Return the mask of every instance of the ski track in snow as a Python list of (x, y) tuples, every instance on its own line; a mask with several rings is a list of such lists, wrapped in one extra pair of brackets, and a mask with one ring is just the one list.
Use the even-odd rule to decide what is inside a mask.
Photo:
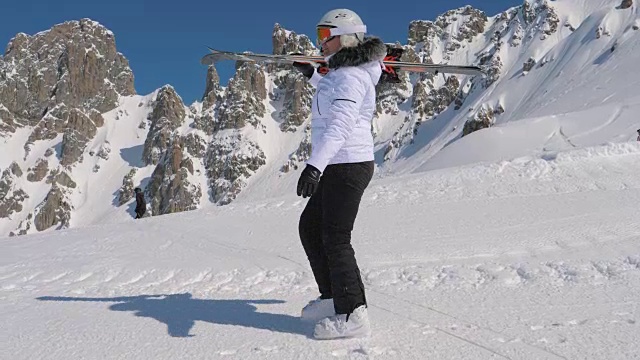
[[(610, 281), (622, 281), (626, 278), (640, 276), (640, 250), (635, 253), (608, 260), (560, 260), (523, 263), (506, 263), (477, 259), (473, 265), (451, 263), (446, 265), (430, 265), (435, 261), (429, 260), (426, 265), (386, 266), (362, 269), (363, 279), (368, 286), (381, 291), (389, 290), (396, 291), (415, 290), (426, 291), (440, 288), (457, 289), (472, 289), (498, 287), (508, 288), (541, 285), (547, 286), (551, 285), (566, 286), (574, 284), (583, 284), (591, 286), (603, 286)], [(312, 290), (315, 286), (313, 279), (307, 269), (255, 271), (236, 270), (216, 273), (209, 271), (188, 273), (180, 269), (160, 270), (154, 269), (131, 273), (127, 271), (109, 269), (97, 273), (71, 272), (65, 271), (44, 276), (42, 271), (24, 270), (3, 272), (1, 287), (6, 291), (19, 291), (26, 289), (66, 288), (73, 292), (84, 291), (88, 288), (129, 289), (134, 290), (160, 287), (174, 292), (197, 291), (235, 294), (250, 292), (259, 294), (282, 293), (294, 288), (298, 291)], [(640, 240), (639, 236), (632, 239), (634, 243)]]
[[(476, 348), (488, 358), (520, 358), (521, 352), (536, 354), (536, 358), (568, 358), (553, 351), (549, 346), (568, 343), (572, 330), (580, 327), (599, 326), (634, 327), (638, 321), (635, 309), (638, 302), (605, 303), (601, 305), (633, 305), (633, 311), (618, 312), (607, 317), (558, 319), (544, 322), (523, 323), (525, 328), (516, 333), (498, 330), (458, 315), (453, 315), (429, 306), (429, 301), (406, 301), (402, 293), (432, 294), (437, 293), (458, 296), (462, 293), (501, 293), (513, 289), (534, 293), (541, 289), (578, 286), (605, 287), (610, 283), (625, 283), (629, 278), (640, 279), (640, 251), (627, 256), (606, 260), (556, 261), (543, 261), (526, 263), (508, 263), (482, 260), (472, 265), (454, 262), (444, 265), (387, 265), (373, 269), (363, 268), (363, 277), (369, 294), (372, 316), (381, 311), (404, 319), (412, 331), (417, 331), (428, 339), (441, 336)], [(145, 293), (180, 294), (190, 292), (204, 299), (213, 293), (217, 297), (278, 297), (292, 293), (307, 294), (313, 292), (315, 287), (312, 276), (305, 268), (288, 271), (273, 270), (265, 271), (255, 269), (248, 271), (238, 269), (228, 272), (203, 271), (190, 273), (179, 269), (154, 269), (131, 272), (124, 269), (106, 269), (100, 272), (62, 272), (43, 276), (43, 271), (3, 268), (1, 288), (3, 299), (13, 293), (47, 293), (47, 289), (66, 289), (59, 296), (106, 294), (110, 296)], [(346, 340), (357, 345), (331, 350), (330, 356), (341, 358), (395, 357), (403, 354), (402, 349), (385, 346), (370, 346), (375, 340)], [(219, 356), (262, 356), (268, 353), (272, 355), (283, 349), (276, 345), (220, 350)], [(531, 306), (514, 304), (512, 308), (501, 306), (503, 311), (532, 312)], [(538, 311), (564, 307), (568, 309), (577, 305), (540, 305)], [(565, 252), (567, 247), (559, 246), (557, 252)]]

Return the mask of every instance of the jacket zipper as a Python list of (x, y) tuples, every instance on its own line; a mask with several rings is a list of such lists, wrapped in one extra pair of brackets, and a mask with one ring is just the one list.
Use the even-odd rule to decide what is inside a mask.
[(316, 105), (319, 115), (322, 115), (319, 108), (319, 94), (320, 93), (316, 94)]

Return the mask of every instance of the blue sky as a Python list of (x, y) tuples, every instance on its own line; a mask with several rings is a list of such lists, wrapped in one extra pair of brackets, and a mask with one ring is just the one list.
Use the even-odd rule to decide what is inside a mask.
[[(328, 0), (317, 2), (283, 0), (278, 2), (264, 1), (210, 0), (206, 1), (186, 0), (174, 1), (158, 0), (154, 1), (120, 0), (101, 1), (73, 0), (58, 1), (44, 0), (5, 1), (2, 7), (2, 20), (0, 24), (0, 45), (3, 49), (12, 37), (19, 32), (34, 34), (64, 21), (90, 18), (99, 22), (114, 32), (118, 50), (126, 56), (134, 73), (136, 90), (140, 94), (147, 94), (166, 84), (172, 84), (187, 104), (200, 99), (205, 87), (206, 67), (199, 64), (199, 59), (207, 53), (206, 46), (227, 50), (272, 53), (271, 36), (274, 24), (279, 23), (287, 29), (312, 36), (316, 22), (325, 12), (334, 8), (349, 8), (359, 13), (368, 27), (370, 33), (380, 37), (386, 42), (406, 42), (408, 25), (411, 20), (432, 20), (438, 15), (448, 10), (470, 4), (492, 16), (510, 7), (520, 5), (523, 0), (493, 0), (489, 1), (469, 0), (449, 0), (445, 2), (417, 1), (382, 1), (376, 0), (351, 2)], [(233, 75), (234, 63), (217, 64), (223, 84)]]

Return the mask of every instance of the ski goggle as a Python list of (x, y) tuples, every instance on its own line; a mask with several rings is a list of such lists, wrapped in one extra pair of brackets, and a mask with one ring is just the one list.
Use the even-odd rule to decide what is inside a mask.
[(329, 41), (334, 37), (331, 32), (332, 28), (324, 27), (318, 27), (317, 30), (317, 36), (316, 43), (318, 46), (322, 46), (325, 42)]
[(326, 42), (330, 40), (334, 37), (340, 35), (352, 34), (359, 33), (366, 33), (366, 25), (351, 25), (353, 26), (331, 27), (317, 27), (317, 34), (316, 45), (321, 46)]

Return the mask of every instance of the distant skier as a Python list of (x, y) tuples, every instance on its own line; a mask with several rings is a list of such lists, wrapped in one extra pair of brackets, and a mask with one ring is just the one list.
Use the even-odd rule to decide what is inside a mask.
[(638, 129), (637, 132), (638, 134), (637, 141), (640, 141), (640, 129)]
[(144, 192), (143, 194), (142, 190), (138, 187), (134, 189), (136, 196), (136, 207), (135, 209), (136, 215), (135, 219), (139, 219), (143, 217), (146, 211), (146, 202), (144, 196)]
[(345, 9), (336, 9), (325, 14), (317, 25), (317, 42), (328, 62), (329, 71), (324, 77), (320, 76), (310, 64), (296, 63), (296, 68), (302, 72), (316, 88), (312, 104), (311, 136), (312, 152), (305, 168), (302, 172), (297, 185), (297, 195), (310, 198), (300, 217), (299, 234), (320, 292), (320, 297), (304, 307), (301, 316), (305, 320), (317, 321), (313, 335), (319, 339), (328, 339), (366, 336), (371, 333), (364, 287), (351, 243), (351, 234), (363, 194), (372, 178), (374, 171), (374, 155), (371, 125), (376, 106), (376, 86), (382, 74), (382, 61), (387, 52), (386, 46), (379, 38), (365, 37), (366, 27), (355, 12)]

